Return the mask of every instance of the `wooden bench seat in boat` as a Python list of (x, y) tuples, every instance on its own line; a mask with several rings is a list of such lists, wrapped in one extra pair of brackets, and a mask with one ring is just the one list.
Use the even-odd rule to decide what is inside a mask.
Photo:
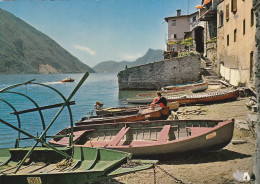
[(171, 128), (178, 128), (178, 124), (177, 126), (165, 125), (164, 125), (160, 133), (159, 134), (157, 141), (157, 143), (161, 143), (166, 142)]
[[(85, 130), (77, 131), (73, 132), (73, 141), (74, 143), (78, 141), (86, 132), (90, 132), (96, 130), (94, 129), (87, 129), (89, 130)], [(58, 141), (57, 142), (61, 143), (63, 145), (67, 145), (69, 142), (69, 134), (68, 137), (64, 137), (62, 138)]]
[(164, 126), (161, 131), (158, 137), (158, 138), (157, 142), (160, 143), (168, 141), (167, 140), (168, 135), (171, 127), (171, 125), (164, 125)]
[(120, 141), (123, 137), (128, 131), (130, 128), (131, 127), (123, 127), (114, 138), (108, 145), (109, 146), (117, 146)]

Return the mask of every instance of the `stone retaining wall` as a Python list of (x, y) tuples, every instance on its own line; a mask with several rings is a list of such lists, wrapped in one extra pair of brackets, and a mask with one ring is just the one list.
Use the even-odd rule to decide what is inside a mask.
[[(260, 39), (260, 4), (259, 0), (254, 0), (254, 9), (256, 17), (256, 43), (258, 55), (257, 56), (255, 68), (256, 86), (258, 107), (258, 111), (260, 108), (260, 96), (259, 98), (260, 92), (260, 45), (259, 47)], [(256, 177), (256, 179), (255, 183), (260, 183), (260, 142), (260, 118), (258, 114), (258, 118), (256, 126), (256, 132), (257, 136), (256, 145), (257, 143), (256, 148), (255, 154), (256, 152), (255, 159), (255, 164), (254, 173)]]
[(143, 65), (138, 66), (129, 68), (118, 73), (118, 77), (119, 89), (153, 89), (157, 90), (168, 85), (187, 83), (199, 80), (200, 78), (201, 67), (200, 56), (199, 54), (194, 54), (189, 56), (174, 58), (168, 60), (160, 61)]

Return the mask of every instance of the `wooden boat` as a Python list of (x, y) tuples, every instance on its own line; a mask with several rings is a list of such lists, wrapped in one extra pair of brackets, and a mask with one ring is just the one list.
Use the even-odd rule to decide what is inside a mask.
[(193, 92), (205, 91), (208, 87), (208, 85), (204, 77), (205, 76), (202, 76), (202, 80), (200, 81), (199, 81), (192, 83), (176, 85), (173, 85), (164, 87), (162, 91), (165, 90), (165, 93), (169, 93), (181, 91), (187, 90), (191, 90)]
[(76, 80), (71, 78), (66, 78), (59, 81), (62, 82), (74, 82)]
[[(220, 149), (226, 146), (231, 141), (234, 127), (234, 120), (163, 120), (157, 120), (155, 121), (125, 122), (98, 124), (85, 125), (83, 126), (74, 126), (74, 145), (82, 147), (99, 147), (119, 150), (129, 152), (136, 156), (160, 155), (202, 150), (205, 151), (211, 151)], [(55, 145), (65, 146), (69, 143), (67, 137), (63, 138), (52, 139), (48, 142)], [(71, 128), (66, 128), (55, 135), (58, 136), (64, 136), (69, 134)]]
[(169, 107), (164, 109), (159, 106), (157, 106), (153, 109), (148, 108), (144, 109), (140, 109), (138, 113), (136, 114), (130, 115), (114, 116), (110, 117), (94, 116), (86, 117), (80, 118), (82, 119), (74, 124), (79, 125), (83, 125), (99, 123), (118, 122), (130, 122), (134, 121), (151, 120), (155, 120), (159, 119), (163, 120), (167, 119), (170, 114), (170, 111), (178, 109), (179, 105), (179, 103), (177, 102), (172, 102), (174, 103), (169, 103)]
[(111, 116), (126, 115), (137, 114), (140, 110), (145, 108), (149, 108), (149, 106), (145, 105), (141, 106), (132, 106), (116, 107), (111, 107), (103, 109), (97, 110), (95, 110), (96, 114), (99, 116)]
[(73, 183), (82, 184), (98, 181), (103, 179), (110, 178), (120, 175), (151, 168), (154, 161), (146, 162), (149, 164), (142, 164), (132, 168), (120, 166), (127, 163), (127, 159), (130, 157), (129, 153), (113, 150), (94, 148), (81, 147), (63, 148), (59, 148), (60, 151), (72, 156), (66, 159), (64, 156), (59, 154), (52, 149), (40, 147), (35, 148), (30, 157), (20, 169), (15, 173), (18, 164), (31, 148), (26, 148), (0, 149), (0, 184), (7, 184), (15, 183), (24, 184), (39, 184), (43, 183), (54, 184), (60, 183), (65, 184), (69, 184)]
[[(193, 93), (192, 90), (188, 89), (190, 90), (176, 91), (171, 92), (171, 90), (162, 90), (160, 91), (163, 96), (168, 95), (178, 95), (191, 94)], [(156, 92), (158, 91), (152, 91), (154, 92), (141, 93), (136, 95), (136, 97), (142, 98), (143, 97), (148, 97), (152, 98), (150, 97), (154, 98), (157, 97)]]
[[(183, 95), (169, 96), (165, 96), (167, 100), (167, 102), (174, 102), (178, 101), (180, 105), (181, 104), (185, 104), (200, 103), (204, 103), (217, 102), (227, 100), (233, 100), (238, 98), (239, 94), (239, 93), (238, 89), (225, 89), (227, 90), (222, 90), (213, 92), (201, 93), (196, 93), (188, 95)], [(131, 98), (127, 99), (128, 104), (129, 103), (136, 104), (144, 104), (151, 103), (153, 100), (153, 98), (149, 97), (151, 98)]]
[[(205, 80), (204, 76), (202, 76), (202, 80), (194, 83), (184, 84), (168, 86), (162, 88), (160, 92), (165, 96), (165, 95), (167, 96), (171, 95), (190, 94), (194, 92), (199, 92), (204, 91), (208, 89), (208, 85), (206, 80)], [(139, 97), (156, 97), (156, 91), (152, 91), (150, 92), (137, 94), (136, 96)]]
[[(128, 173), (151, 168), (157, 161), (141, 161), (134, 162), (134, 165), (129, 166), (129, 159), (131, 158), (131, 154), (124, 152), (99, 148), (76, 147), (72, 145), (73, 143), (73, 129), (71, 128), (68, 147), (58, 148), (51, 145), (46, 142), (46, 134), (48, 130), (53, 124), (65, 107), (65, 106), (69, 106), (71, 99), (88, 76), (87, 72), (63, 104), (58, 104), (41, 107), (35, 102), (36, 108), (21, 111), (17, 111), (14, 106), (3, 99), (0, 99), (14, 110), (17, 117), (18, 127), (0, 118), (0, 123), (4, 124), (18, 132), (18, 137), (16, 140), (15, 148), (0, 149), (0, 184), (40, 184), (44, 183), (53, 184), (59, 184), (57, 183), (68, 184), (74, 183), (81, 184), (90, 183)], [(36, 137), (21, 129), (19, 114), (26, 113), (48, 109), (60, 107), (60, 109), (49, 124), (43, 131), (39, 137)], [(36, 85), (43, 85), (38, 83), (34, 83), (31, 81), (13, 85), (0, 90), (0, 94), (7, 92), (11, 89), (23, 85), (35, 84)], [(31, 147), (19, 147), (19, 140), (32, 139), (37, 142)], [(27, 137), (22, 139), (19, 134), (23, 134)], [(42, 143), (42, 147), (37, 147), (38, 143)], [(69, 108), (70, 117), (72, 117), (71, 112)], [(70, 127), (74, 126), (72, 121)], [(45, 126), (44, 121), (42, 121), (44, 128)], [(29, 99), (33, 102), (33, 98)], [(27, 95), (21, 94), (27, 97)], [(131, 163), (134, 160), (130, 160)]]
[(237, 89), (227, 89), (229, 90), (215, 91), (217, 92), (199, 93), (195, 93), (191, 95), (186, 95), (178, 97), (169, 97), (168, 96), (167, 101), (172, 102), (178, 101), (181, 104), (185, 104), (202, 103), (206, 103), (223, 101), (228, 100), (234, 100), (238, 98), (239, 96), (239, 90)]

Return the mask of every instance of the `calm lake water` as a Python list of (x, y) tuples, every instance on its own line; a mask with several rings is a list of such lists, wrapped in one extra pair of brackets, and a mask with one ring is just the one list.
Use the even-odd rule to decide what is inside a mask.
[[(74, 122), (78, 120), (83, 116), (88, 114), (93, 108), (96, 101), (100, 101), (104, 103), (104, 107), (108, 107), (127, 106), (126, 98), (133, 96), (141, 91), (119, 91), (118, 87), (117, 74), (104, 74), (96, 73), (90, 75), (72, 99), (76, 102), (76, 105), (71, 106)], [(54, 74), (42, 75), (39, 74), (35, 75), (0, 75), (0, 89), (1, 89), (10, 85), (28, 81), (32, 79), (36, 79), (34, 82), (46, 84), (57, 89), (67, 98), (76, 86), (84, 74)], [(40, 106), (50, 105), (51, 104), (61, 103), (64, 101), (57, 94), (48, 88), (36, 85), (24, 85), (11, 90), (30, 96)], [(35, 136), (40, 134), (43, 130), (39, 112), (30, 112), (32, 113), (20, 114), (22, 129)], [(24, 110), (30, 108), (35, 108), (33, 103), (21, 95), (5, 93), (0, 93), (0, 99), (4, 99), (13, 105), (17, 111)], [(0, 148), (10, 147), (14, 147), (18, 132), (9, 127), (0, 123)], [(70, 125), (68, 110), (65, 108), (62, 113), (47, 133), (47, 135), (54, 135), (60, 130)], [(11, 114), (13, 111), (8, 105), (0, 101), (0, 119), (2, 119), (13, 124), (13, 125), (18, 126), (17, 120), (15, 115)], [(46, 125), (48, 125), (60, 108), (56, 108), (54, 109), (44, 110), (42, 111)], [(68, 77), (74, 78), (76, 82), (70, 83), (61, 83), (58, 81)], [(32, 140), (22, 140), (20, 143), (21, 146), (27, 146), (35, 142)], [(27, 137), (23, 135), (20, 137)]]

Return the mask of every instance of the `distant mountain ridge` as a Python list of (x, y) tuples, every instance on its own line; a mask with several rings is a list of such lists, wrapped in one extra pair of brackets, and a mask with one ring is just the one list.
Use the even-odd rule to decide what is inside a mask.
[(96, 72), (103, 73), (107, 72), (110, 73), (116, 73), (120, 71), (125, 69), (126, 65), (127, 67), (131, 67), (136, 66), (152, 62), (159, 61), (163, 60), (163, 50), (159, 50), (149, 49), (148, 50), (144, 56), (140, 57), (134, 61), (133, 62), (127, 61), (115, 62), (117, 61), (105, 61), (98, 64), (93, 67), (93, 68)]
[(57, 43), (46, 35), (12, 14), (0, 8), (0, 73), (16, 74), (35, 73), (69, 73), (92, 72), (96, 72), (88, 66), (72, 55)]

